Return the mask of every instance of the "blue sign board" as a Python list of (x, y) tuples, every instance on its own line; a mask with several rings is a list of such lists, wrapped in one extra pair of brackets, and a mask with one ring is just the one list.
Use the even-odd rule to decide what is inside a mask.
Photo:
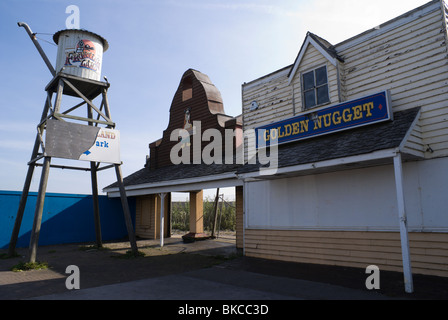
[(393, 115), (390, 109), (389, 94), (388, 90), (372, 95), (314, 111), (267, 125), (256, 128), (257, 142), (257, 147), (269, 146), (271, 142), (275, 141), (279, 144), (305, 139), (371, 124), (391, 120)]

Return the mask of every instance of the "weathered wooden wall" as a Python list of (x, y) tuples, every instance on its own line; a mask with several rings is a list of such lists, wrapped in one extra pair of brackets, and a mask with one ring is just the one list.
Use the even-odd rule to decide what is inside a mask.
[[(309, 263), (346, 266), (362, 268), (372, 264), (378, 266), (381, 270), (402, 271), (402, 263), (400, 234), (396, 232), (329, 231), (285, 230), (263, 230), (245, 229), (245, 255), (253, 257), (305, 263)], [(448, 277), (448, 233), (409, 233), (409, 239), (413, 273), (433, 275)]]
[[(150, 195), (142, 196), (136, 198), (136, 225), (135, 223), (136, 236), (148, 239), (155, 239), (160, 238), (160, 221), (161, 199), (159, 195), (151, 194)], [(164, 237), (170, 237), (170, 216), (171, 198), (169, 193), (165, 198), (165, 213), (164, 218), (165, 224)]]

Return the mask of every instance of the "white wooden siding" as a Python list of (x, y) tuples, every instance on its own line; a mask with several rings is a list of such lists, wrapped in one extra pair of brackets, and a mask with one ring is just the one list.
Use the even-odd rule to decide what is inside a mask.
[(422, 110), (419, 125), (412, 134), (406, 150), (433, 150), (425, 154), (428, 158), (448, 155), (448, 94), (448, 66), (445, 23), (441, 10), (437, 10), (364, 42), (358, 44), (338, 53), (345, 59), (344, 67), (345, 71), (344, 78), (347, 97), (350, 99), (386, 89), (390, 89), (393, 110), (397, 111), (420, 106)]
[[(307, 48), (290, 85), (288, 85), (288, 73), (293, 67), (286, 68), (243, 86), (242, 90), (244, 130), (250, 129), (297, 115), (302, 111), (301, 73), (325, 64), (327, 65), (331, 104), (364, 96), (387, 89), (391, 92), (393, 112), (416, 107), (422, 107), (420, 120), (405, 147), (406, 151), (415, 154), (424, 154), (428, 158), (448, 156), (448, 64), (447, 23), (444, 12), (439, 2), (434, 2), (421, 9), (387, 23), (377, 30), (373, 30), (335, 46), (337, 52), (345, 60), (336, 67), (331, 63), (310, 43)], [(255, 100), (261, 107), (255, 111), (250, 111), (250, 103)]]
[(326, 65), (327, 69), (327, 75), (328, 79), (329, 91), (330, 104), (335, 104), (340, 102), (339, 98), (338, 81), (337, 69), (333, 64), (329, 63), (327, 59), (311, 44), (307, 48), (305, 52), (304, 56), (298, 69), (295, 77), (291, 84), (293, 86), (296, 97), (296, 111), (303, 111), (303, 105), (301, 75), (305, 72), (309, 71), (321, 66)]

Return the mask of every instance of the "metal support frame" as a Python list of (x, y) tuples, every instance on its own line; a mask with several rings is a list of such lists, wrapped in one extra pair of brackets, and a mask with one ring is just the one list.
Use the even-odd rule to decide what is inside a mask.
[[(39, 123), (31, 159), (28, 163), (28, 170), (14, 226), (8, 251), (9, 256), (14, 255), (18, 237), (33, 175), (35, 166), (42, 166), (42, 170), (38, 193), (38, 197), (35, 210), (34, 218), (29, 247), (29, 262), (36, 262), (38, 242), (40, 232), (44, 202), (49, 173), (50, 168), (54, 168), (78, 170), (90, 171), (91, 175), (93, 204), (96, 238), (96, 243), (98, 247), (102, 246), (101, 227), (99, 209), (97, 177), (97, 172), (106, 169), (115, 167), (118, 183), (120, 187), (121, 198), (125, 221), (133, 254), (138, 255), (137, 245), (128, 203), (124, 187), (120, 164), (115, 164), (109, 165), (99, 168), (100, 163), (90, 162), (90, 168), (73, 167), (69, 166), (51, 165), (51, 158), (45, 154), (45, 147), (43, 139), (43, 132), (45, 128), (47, 120), (54, 118), (64, 122), (63, 118), (74, 119), (83, 121), (87, 121), (89, 125), (94, 125), (103, 124), (113, 128), (116, 124), (111, 121), (109, 106), (107, 99), (107, 90), (104, 88), (100, 90), (103, 99), (100, 110), (79, 90), (67, 79), (65, 79), (63, 74), (59, 74), (55, 77), (59, 77), (56, 92), (54, 107), (51, 104), (52, 91), (47, 89), (47, 95), (41, 119)], [(69, 86), (83, 101), (75, 106), (61, 113), (61, 103), (65, 85)], [(87, 118), (68, 115), (70, 112), (85, 104), (87, 105)], [(43, 165), (36, 162), (43, 158), (44, 160)], [(93, 110), (97, 112), (97, 120), (93, 115)], [(82, 78), (76, 79), (82, 82)], [(100, 121), (100, 117), (106, 119)], [(43, 150), (39, 154), (39, 149)], [(104, 106), (104, 114), (102, 109)]]

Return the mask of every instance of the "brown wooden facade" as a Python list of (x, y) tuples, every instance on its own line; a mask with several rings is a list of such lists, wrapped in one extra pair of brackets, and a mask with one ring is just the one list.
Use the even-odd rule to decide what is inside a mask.
[[(152, 170), (166, 166), (173, 165), (170, 158), (170, 153), (172, 149), (179, 141), (170, 141), (171, 133), (176, 130), (185, 128), (187, 116), (192, 126), (194, 121), (200, 121), (201, 125), (201, 134), (208, 129), (216, 129), (220, 131), (223, 138), (225, 128), (232, 129), (242, 128), (240, 123), (236, 122), (234, 118), (225, 114), (222, 98), (220, 92), (213, 84), (207, 75), (193, 69), (189, 69), (183, 75), (177, 90), (173, 98), (170, 110), (170, 114), (168, 127), (164, 130), (162, 138), (150, 144), (150, 149), (149, 168)], [(196, 140), (191, 137), (190, 141), (191, 145), (190, 150), (190, 163), (193, 163), (193, 150), (202, 150), (210, 141), (203, 141), (200, 148), (195, 148), (194, 144)]]

